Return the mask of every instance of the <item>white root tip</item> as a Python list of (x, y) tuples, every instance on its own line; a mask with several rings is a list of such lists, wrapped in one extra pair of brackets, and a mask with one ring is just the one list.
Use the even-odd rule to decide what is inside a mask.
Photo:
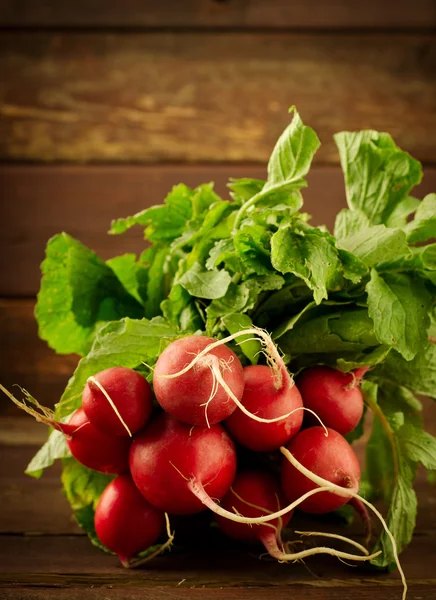
[(352, 545), (361, 551), (364, 555), (368, 556), (369, 554), (368, 550), (362, 545), (356, 541), (350, 538), (337, 534), (325, 532), (305, 531), (300, 531), (294, 530), (296, 534), (304, 536), (313, 536), (326, 537), (340, 540)]

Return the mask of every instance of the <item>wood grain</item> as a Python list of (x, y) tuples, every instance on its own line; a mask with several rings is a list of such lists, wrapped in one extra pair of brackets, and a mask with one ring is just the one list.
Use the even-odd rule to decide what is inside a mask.
[(206, 27), (229, 28), (326, 29), (357, 28), (430, 28), (436, 26), (436, 9), (433, 0), (417, 0), (413, 3), (395, 0), (386, 0), (382, 4), (377, 0), (358, 2), (351, 0), (339, 0), (327, 3), (323, 0), (299, 0), (291, 2), (284, 0), (184, 0), (182, 4), (177, 0), (167, 0), (163, 3), (157, 3), (150, 0), (126, 0), (121, 4), (114, 2), (109, 3), (104, 0), (78, 0), (66, 2), (55, 0), (3, 0), (0, 5), (0, 27), (97, 27), (136, 28), (141, 27), (202, 28)]
[[(247, 589), (205, 589), (177, 587), (176, 585), (170, 588), (136, 589), (127, 588), (104, 590), (104, 600), (267, 600), (271, 599), (278, 600), (337, 600), (339, 594), (343, 597), (343, 590), (338, 590), (336, 586), (331, 588), (303, 588), (299, 586), (294, 589), (288, 587), (281, 589), (268, 590), (264, 588), (254, 587)], [(65, 588), (54, 588), (35, 589), (17, 586), (12, 589), (4, 590), (3, 600), (46, 600), (52, 598), (58, 600), (83, 600), (83, 589), (71, 587)], [(410, 597), (416, 599), (436, 600), (436, 590), (433, 584), (413, 584), (409, 588)], [(374, 600), (375, 594), (374, 586), (363, 586), (352, 589), (352, 600)], [(397, 600), (402, 592), (398, 585), (394, 588), (384, 587), (377, 589), (377, 600)], [(86, 592), (86, 600), (102, 600), (102, 589), (93, 585)], [(63, 585), (69, 585), (67, 580)]]
[(287, 107), (295, 103), (306, 122), (315, 128), (323, 143), (316, 160), (331, 163), (339, 162), (331, 134), (339, 130), (369, 128), (389, 131), (400, 145), (423, 161), (436, 162), (436, 42), (436, 36), (429, 34), (353, 34), (233, 33), (150, 32), (145, 34), (33, 33), (1, 33), (0, 40), (0, 69), (2, 76), (0, 116), (0, 159), (38, 161), (170, 162), (177, 161), (223, 162), (250, 161), (265, 164), (275, 142), (289, 120)]
[[(278, 589), (287, 585), (305, 585), (323, 588), (359, 587), (365, 585), (395, 588), (400, 586), (398, 573), (387, 574), (366, 571), (363, 567), (352, 569), (329, 556), (315, 556), (308, 560), (309, 571), (302, 563), (286, 566), (266, 561), (259, 562), (259, 548), (226, 541), (218, 532), (208, 539), (204, 548), (164, 556), (153, 561), (145, 569), (125, 571), (120, 565), (117, 557), (109, 556), (91, 545), (86, 536), (0, 536), (0, 588), (12, 583), (45, 586), (58, 585), (69, 581), (70, 585), (84, 586), (93, 581), (96, 586), (105, 585), (119, 587), (173, 587), (184, 578), (188, 586), (214, 588), (259, 586)], [(412, 581), (436, 584), (430, 560), (434, 557), (434, 543), (431, 536), (420, 536), (416, 541), (415, 547), (411, 546), (402, 553), (404, 569)], [(422, 560), (417, 559), (416, 552), (420, 555)]]
[[(349, 568), (332, 557), (316, 556), (307, 561), (307, 567), (301, 563), (286, 566), (266, 561), (259, 562), (259, 548), (225, 541), (217, 534), (205, 542), (204, 548), (169, 555), (158, 558), (143, 569), (126, 571), (120, 566), (117, 558), (109, 556), (92, 546), (86, 536), (0, 536), (0, 589), (11, 585), (44, 586), (87, 586), (124, 588), (137, 587), (153, 589), (161, 587), (172, 588), (176, 586), (213, 589), (263, 587), (272, 596), (281, 589), (315, 587), (325, 591), (336, 587), (336, 593), (340, 594), (340, 588), (358, 588), (364, 586), (391, 590), (391, 598), (402, 597), (397, 593), (401, 586), (398, 573), (391, 574), (371, 572), (362, 568)], [(412, 585), (436, 585), (431, 561), (434, 557), (434, 540), (429, 536), (419, 536), (402, 555), (402, 565)]]
[[(206, 166), (184, 165), (114, 166), (34, 166), (2, 165), (0, 169), (0, 188), (4, 201), (0, 203), (0, 296), (34, 296), (39, 288), (40, 274), (39, 266), (43, 258), (46, 242), (54, 234), (65, 231), (76, 237), (106, 259), (125, 252), (140, 253), (144, 246), (141, 228), (136, 228), (122, 236), (108, 236), (107, 231), (113, 218), (132, 214), (150, 205), (161, 203), (172, 186), (182, 181), (193, 187), (203, 182), (215, 181), (217, 191), (227, 198), (226, 185), (229, 177), (247, 177), (266, 178), (265, 167), (244, 165), (210, 165)], [(305, 210), (313, 215), (313, 224), (325, 224), (332, 229), (335, 214), (346, 205), (343, 178), (340, 168), (316, 166), (312, 169), (308, 178), (309, 187), (304, 191)], [(419, 197), (436, 190), (436, 168), (426, 167), (424, 180), (414, 193)]]
[[(56, 355), (47, 345), (38, 338), (36, 322), (33, 315), (34, 300), (14, 301), (0, 300), (0, 381), (6, 388), (19, 395), (19, 390), (13, 387), (16, 383), (28, 390), (43, 404), (47, 406), (53, 406), (59, 399), (78, 361), (77, 357)], [(0, 406), (0, 414), (22, 414), (20, 410), (2, 395)]]

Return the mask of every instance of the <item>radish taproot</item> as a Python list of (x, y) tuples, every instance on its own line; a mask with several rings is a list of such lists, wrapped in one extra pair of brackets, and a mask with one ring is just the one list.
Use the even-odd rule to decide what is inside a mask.
[[(287, 502), (280, 487), (280, 482), (269, 472), (258, 470), (238, 472), (229, 492), (225, 495), (220, 504), (223, 509), (235, 512), (250, 518), (254, 518), (275, 512), (286, 506)], [(255, 524), (247, 524), (235, 522), (221, 515), (216, 515), (216, 521), (223, 532), (234, 539), (246, 542), (255, 542), (260, 541), (266, 547), (277, 542), (277, 538), (280, 538), (280, 532), (287, 524), (291, 518), (292, 510), (284, 516), (265, 523)], [(273, 542), (269, 541), (272, 536)]]
[(150, 385), (142, 375), (132, 369), (123, 367), (111, 367), (100, 372), (93, 376), (89, 377), (85, 386), (82, 397), (82, 406), (91, 423), (103, 431), (111, 435), (118, 436), (127, 435), (131, 436), (143, 427), (151, 415), (153, 404), (153, 399)]
[(68, 446), (72, 454), (80, 463), (89, 468), (107, 474), (120, 474), (128, 471), (128, 460), (131, 441), (129, 437), (111, 436), (101, 431), (91, 423), (82, 407), (76, 410), (66, 423), (57, 420), (52, 410), (41, 405), (24, 390), (26, 400), (19, 400), (0, 384), (0, 389), (20, 408), (32, 416), (38, 421), (64, 434)]
[[(362, 417), (364, 406), (363, 396), (359, 386), (360, 380), (369, 368), (356, 369), (353, 373), (346, 373), (327, 366), (318, 365), (306, 369), (297, 377), (297, 385), (302, 397), (304, 406), (315, 412), (326, 426), (332, 428), (342, 435), (346, 435), (356, 427)], [(305, 424), (315, 425), (313, 416), (308, 411), (305, 415)]]
[(107, 485), (99, 500), (94, 517), (95, 531), (100, 541), (110, 550), (116, 553), (124, 566), (129, 567), (134, 566), (132, 559), (135, 555), (153, 545), (163, 532), (165, 521), (165, 516), (163, 512), (150, 505), (141, 494), (135, 485), (130, 475), (120, 475)]
[[(261, 542), (270, 556), (282, 562), (292, 561), (320, 553), (333, 555), (340, 558), (361, 561), (367, 561), (371, 559), (367, 550), (356, 542), (345, 537), (333, 534), (326, 536), (339, 539), (355, 546), (362, 552), (362, 556), (339, 551), (325, 546), (312, 548), (296, 553), (287, 552), (281, 538), (281, 533), (291, 519), (292, 509), (279, 517), (274, 517), (273, 513), (280, 511), (286, 506), (286, 500), (281, 489), (279, 481), (270, 473), (258, 470), (252, 470), (238, 473), (230, 490), (222, 500), (220, 505), (224, 511), (233, 512), (248, 519), (246, 523), (237, 522), (228, 518), (224, 512), (216, 516), (216, 520), (221, 530), (230, 537), (237, 540), (250, 543)], [(271, 520), (256, 524), (256, 519), (266, 515), (270, 515)], [(305, 535), (324, 535), (319, 532), (299, 532)], [(375, 552), (372, 558), (380, 554)]]
[(166, 413), (160, 413), (149, 422), (145, 429), (135, 436), (130, 451), (130, 470), (135, 484), (146, 499), (157, 508), (165, 512), (176, 514), (193, 514), (206, 509), (203, 503), (194, 494), (188, 485), (192, 481), (200, 483), (213, 498), (221, 499), (231, 486), (236, 472), (236, 453), (234, 445), (228, 434), (221, 425), (213, 425), (209, 428), (205, 427), (191, 426), (178, 420)]

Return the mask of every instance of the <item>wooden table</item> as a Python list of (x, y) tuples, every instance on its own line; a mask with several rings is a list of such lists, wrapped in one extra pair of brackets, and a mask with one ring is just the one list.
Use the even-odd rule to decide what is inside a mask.
[[(115, 557), (109, 556), (92, 546), (74, 522), (68, 505), (61, 493), (58, 467), (50, 468), (38, 482), (23, 474), (23, 470), (45, 434), (39, 425), (26, 418), (2, 417), (0, 421), (0, 506), (0, 598), (7, 600), (95, 600), (182, 600), (186, 599), (217, 600), (335, 600), (339, 598), (357, 600), (392, 600), (401, 598), (402, 587), (397, 573), (377, 573), (361, 568), (351, 568), (330, 557), (313, 557), (304, 564), (278, 564), (265, 560), (259, 561), (260, 550), (229, 543), (216, 533), (196, 541), (196, 548), (159, 557), (141, 570), (129, 571), (122, 568)], [(421, 478), (418, 488), (420, 508), (414, 541), (401, 557), (409, 585), (409, 600), (436, 600), (436, 488)], [(330, 523), (318, 522), (317, 527), (331, 529)]]

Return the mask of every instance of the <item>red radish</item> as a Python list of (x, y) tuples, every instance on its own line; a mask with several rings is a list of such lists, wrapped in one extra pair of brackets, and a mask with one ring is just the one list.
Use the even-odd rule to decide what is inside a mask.
[[(360, 481), (360, 466), (357, 458), (349, 443), (337, 432), (329, 428), (327, 437), (323, 428), (318, 426), (300, 431), (291, 441), (286, 448), (303, 466), (324, 479), (354, 493), (358, 492)], [(282, 466), (282, 488), (288, 500), (292, 502), (317, 486), (285, 459)], [(327, 492), (306, 499), (299, 508), (306, 513), (323, 514), (338, 509), (349, 501), (350, 497), (343, 497)]]
[(0, 389), (20, 408), (30, 414), (38, 421), (43, 423), (64, 434), (72, 455), (83, 465), (94, 470), (109, 474), (118, 474), (128, 471), (128, 459), (130, 444), (130, 439), (126, 437), (117, 437), (111, 436), (101, 431), (91, 424), (83, 409), (79, 408), (71, 417), (67, 423), (56, 421), (53, 411), (41, 405), (25, 391), (26, 400), (33, 402), (31, 406), (15, 398), (10, 392), (0, 385)]
[(105, 489), (98, 503), (94, 519), (96, 533), (101, 542), (109, 549), (117, 554), (124, 566), (128, 567), (132, 558), (138, 553), (147, 549), (154, 544), (163, 532), (165, 520), (164, 513), (150, 505), (137, 489), (130, 475), (118, 475)]
[(242, 445), (252, 450), (266, 452), (275, 450), (286, 443), (300, 430), (303, 419), (303, 410), (295, 410), (304, 407), (299, 391), (291, 379), (282, 361), (280, 367), (283, 373), (280, 386), (278, 389), (273, 369), (267, 366), (249, 366), (244, 368), (245, 387), (241, 402), (250, 412), (267, 419), (275, 418), (288, 413), (288, 416), (279, 421), (269, 423), (259, 422), (246, 415), (238, 408), (226, 419), (225, 425), (234, 439)]
[(153, 505), (163, 511), (176, 514), (193, 514), (206, 509), (203, 503), (194, 495), (189, 486), (191, 480), (200, 483), (213, 498), (222, 498), (231, 486), (236, 470), (236, 452), (232, 441), (221, 425), (214, 425), (209, 428), (205, 427), (190, 426), (177, 420), (168, 414), (162, 413), (153, 418), (143, 431), (135, 436), (130, 451), (130, 470), (134, 481), (143, 496)]
[[(237, 474), (236, 478), (229, 492), (225, 495), (220, 504), (225, 510), (232, 511), (250, 518), (264, 515), (275, 512), (286, 506), (286, 501), (279, 483), (273, 475), (264, 471), (246, 471)], [(251, 542), (261, 541), (267, 549), (270, 545), (277, 546), (277, 542), (280, 538), (280, 532), (288, 523), (292, 515), (292, 510), (280, 519), (275, 519), (265, 524), (257, 525), (238, 523), (219, 515), (216, 518), (218, 524), (225, 534), (240, 541)]]
[(85, 386), (82, 398), (82, 406), (91, 423), (103, 431), (114, 436), (132, 435), (141, 429), (150, 417), (153, 405), (153, 401), (151, 388), (146, 379), (139, 373), (131, 369), (123, 367), (113, 367), (102, 371), (89, 378)]
[[(349, 433), (357, 426), (363, 414), (364, 404), (362, 393), (359, 387), (360, 380), (369, 368), (356, 369), (353, 373), (345, 373), (333, 368), (319, 365), (305, 369), (297, 378), (297, 385), (303, 399), (304, 406), (315, 412), (326, 426), (334, 429), (342, 435)], [(305, 424), (314, 425), (314, 417), (309, 413), (305, 413)]]
[(79, 408), (70, 419), (68, 423), (57, 424), (56, 428), (65, 434), (67, 443), (73, 456), (82, 464), (94, 470), (109, 474), (119, 474), (128, 471), (128, 459), (131, 440), (126, 437), (120, 437), (110, 436), (96, 428), (89, 420), (83, 409)]
[(224, 345), (214, 348), (198, 361), (191, 370), (175, 378), (166, 377), (179, 372), (187, 366), (197, 354), (216, 341), (212, 338), (200, 336), (189, 336), (175, 341), (162, 352), (155, 366), (153, 381), (153, 387), (157, 400), (164, 410), (176, 418), (188, 424), (203, 426), (217, 423), (225, 419), (235, 410), (236, 406), (222, 387), (217, 385), (213, 372), (214, 365), (222, 371), (222, 377), (237, 398), (241, 398), (244, 386), (243, 369), (239, 359), (233, 351)]

